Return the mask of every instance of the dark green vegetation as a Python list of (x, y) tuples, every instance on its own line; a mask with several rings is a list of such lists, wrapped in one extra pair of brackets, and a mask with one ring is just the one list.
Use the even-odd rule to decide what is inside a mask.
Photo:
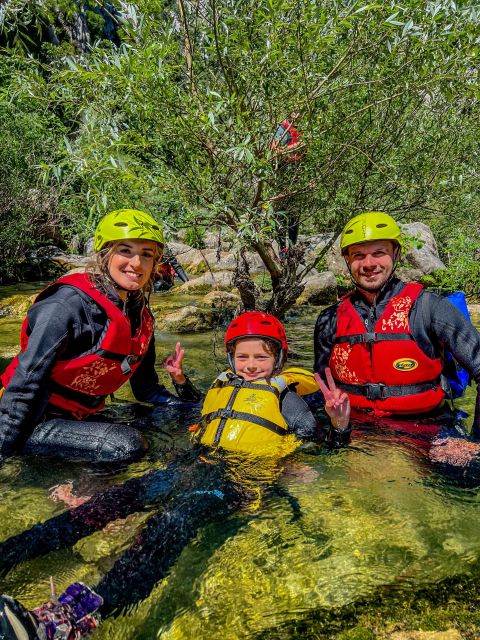
[[(1, 281), (22, 276), (22, 259), (28, 248), (53, 242), (78, 247), (90, 234), (102, 213), (123, 206), (145, 207), (172, 227), (188, 227), (197, 241), (205, 229), (228, 226), (237, 236), (237, 248), (251, 247), (261, 255), (272, 279), (271, 309), (282, 314), (300, 293), (295, 271), (303, 250), (291, 253), (291, 260), (281, 263), (272, 244), (280, 210), (298, 211), (305, 232), (339, 231), (347, 217), (366, 209), (385, 209), (401, 220), (420, 220), (432, 225), (449, 269), (439, 278), (448, 285), (466, 287), (468, 294), (478, 292), (479, 210), (479, 148), (478, 9), (472, 1), (455, 3), (445, 0), (378, 3), (330, 0), (211, 0), (199, 1), (139, 0), (138, 4), (52, 0), (7, 0), (1, 7), (1, 163), (0, 237), (5, 251), (0, 273)], [(273, 155), (270, 147), (276, 124), (298, 110), (305, 144), (298, 163)], [(246, 306), (256, 303), (247, 294), (255, 288), (243, 287)]]

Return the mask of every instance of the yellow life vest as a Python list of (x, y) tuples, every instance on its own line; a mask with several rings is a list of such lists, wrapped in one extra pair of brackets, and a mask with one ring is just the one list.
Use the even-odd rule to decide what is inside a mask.
[(244, 380), (228, 370), (218, 376), (207, 393), (202, 408), (202, 420), (194, 435), (195, 440), (208, 447), (220, 447), (229, 451), (264, 456), (282, 457), (292, 452), (300, 443), (298, 439), (288, 431), (288, 426), (280, 410), (280, 396), (288, 387), (301, 395), (306, 395), (319, 389), (312, 374), (305, 370), (297, 368), (290, 368), (274, 378), (251, 381)]

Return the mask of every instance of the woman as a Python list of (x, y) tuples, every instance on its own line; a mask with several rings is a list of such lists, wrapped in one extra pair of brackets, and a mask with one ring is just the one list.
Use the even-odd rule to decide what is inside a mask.
[[(147, 446), (144, 437), (133, 428), (123, 425), (92, 421), (92, 417), (104, 406), (105, 399), (129, 379), (136, 400), (158, 404), (175, 404), (183, 402), (160, 385), (154, 368), (155, 352), (152, 315), (148, 307), (148, 297), (152, 289), (152, 275), (156, 264), (162, 256), (164, 242), (162, 229), (150, 215), (141, 211), (125, 209), (110, 213), (101, 220), (95, 231), (94, 244), (95, 253), (93, 265), (84, 273), (68, 275), (56, 281), (40, 294), (29, 311), (21, 329), (21, 352), (9, 365), (1, 378), (3, 394), (0, 400), (0, 459), (17, 451), (93, 461), (129, 460), (143, 453)], [(200, 396), (186, 378), (178, 372), (178, 361), (184, 353), (178, 348), (176, 354), (168, 360), (167, 368), (181, 399), (196, 402)]]

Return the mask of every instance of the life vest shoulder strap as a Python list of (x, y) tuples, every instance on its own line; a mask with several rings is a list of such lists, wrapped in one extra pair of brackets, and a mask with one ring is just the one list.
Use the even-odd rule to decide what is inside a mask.
[(282, 379), (272, 378), (270, 383), (259, 381), (254, 381), (250, 382), (245, 380), (234, 374), (229, 369), (219, 375), (212, 384), (211, 388), (223, 388), (227, 387), (265, 391), (273, 393), (278, 396), (279, 396), (286, 386), (286, 382)]

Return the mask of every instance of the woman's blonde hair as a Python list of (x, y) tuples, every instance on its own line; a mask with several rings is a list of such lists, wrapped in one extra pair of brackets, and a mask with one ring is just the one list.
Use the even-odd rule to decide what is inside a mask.
[[(116, 251), (119, 245), (124, 241), (117, 240), (108, 243), (99, 251), (94, 254), (87, 265), (86, 269), (95, 285), (101, 292), (105, 293), (113, 288), (114, 290), (118, 286), (111, 276), (109, 271), (108, 264), (112, 256)], [(162, 256), (162, 250), (159, 245), (155, 243), (156, 250), (155, 250), (153, 266), (148, 282), (140, 289), (130, 293), (130, 299), (135, 302), (139, 301), (143, 298), (149, 298), (153, 290), (153, 284), (156, 272), (156, 267)]]

